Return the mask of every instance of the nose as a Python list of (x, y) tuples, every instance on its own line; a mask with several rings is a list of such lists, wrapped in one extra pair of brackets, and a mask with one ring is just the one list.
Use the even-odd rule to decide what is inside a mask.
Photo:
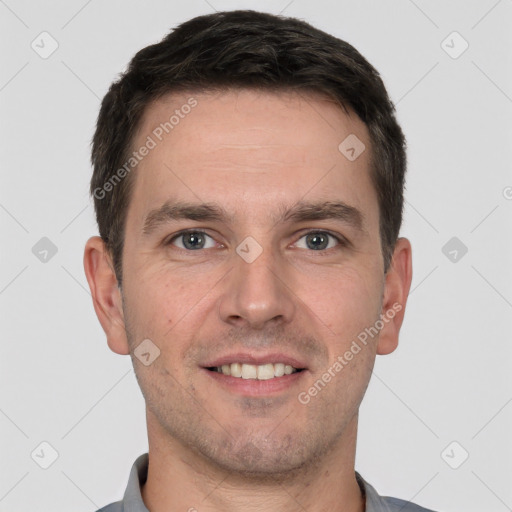
[(285, 267), (285, 263), (275, 258), (270, 248), (265, 248), (259, 256), (252, 261), (236, 254), (234, 256), (234, 267), (227, 277), (224, 290), (220, 298), (219, 313), (222, 321), (237, 327), (243, 327), (255, 329), (263, 329), (267, 324), (276, 323), (286, 324), (292, 320), (296, 309), (296, 298), (292, 290), (293, 286), (290, 274)]

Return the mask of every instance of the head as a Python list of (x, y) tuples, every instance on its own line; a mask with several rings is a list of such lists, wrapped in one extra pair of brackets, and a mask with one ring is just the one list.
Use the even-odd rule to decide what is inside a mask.
[[(100, 233), (86, 244), (85, 267), (96, 310), (112, 351), (131, 355), (153, 429), (219, 466), (257, 474), (275, 474), (297, 469), (329, 452), (355, 423), (376, 355), (395, 350), (411, 279), (411, 257), (409, 241), (398, 237), (402, 216), (405, 167), (405, 141), (379, 73), (350, 45), (299, 20), (249, 11), (233, 11), (198, 17), (180, 25), (159, 43), (138, 52), (123, 75), (112, 86), (102, 102), (92, 149), (93, 176), (90, 184)], [(271, 363), (284, 359), (302, 370), (288, 378), (291, 383), (264, 396), (246, 390), (233, 392), (211, 369), (237, 357)], [(144, 347), (152, 363), (146, 365), (138, 358), (137, 348)]]

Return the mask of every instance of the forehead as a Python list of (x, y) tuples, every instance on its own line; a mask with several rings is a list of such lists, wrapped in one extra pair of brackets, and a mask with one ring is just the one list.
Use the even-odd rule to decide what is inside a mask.
[[(318, 151), (337, 149), (341, 135), (357, 134), (368, 142), (367, 127), (352, 110), (344, 110), (331, 99), (317, 94), (288, 91), (268, 91), (248, 89), (236, 89), (212, 92), (169, 94), (147, 105), (138, 132), (138, 139), (151, 134), (159, 146), (166, 146), (195, 143), (200, 154), (211, 149), (232, 149), (238, 145), (241, 150), (252, 149), (242, 145), (246, 143), (257, 146), (265, 146), (269, 151), (273, 147), (278, 151), (289, 150), (288, 158), (294, 156), (300, 160), (313, 144)], [(306, 157), (315, 157), (314, 151), (308, 151)]]
[[(346, 200), (371, 215), (375, 213), (377, 199), (370, 178), (370, 141), (366, 126), (352, 111), (345, 112), (331, 100), (306, 93), (234, 90), (217, 92), (168, 94), (147, 107), (133, 144), (133, 150), (148, 144), (152, 147), (137, 165), (130, 209), (138, 212), (138, 221), (142, 220), (144, 212), (175, 199), (222, 203), (227, 209), (253, 210), (257, 208), (262, 212), (272, 213), (273, 209), (305, 199)], [(365, 148), (355, 160), (347, 157), (345, 140), (358, 152)]]

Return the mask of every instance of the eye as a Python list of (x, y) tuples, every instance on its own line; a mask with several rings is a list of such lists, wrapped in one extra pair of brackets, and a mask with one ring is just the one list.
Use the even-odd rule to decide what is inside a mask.
[[(323, 251), (327, 249), (331, 249), (337, 245), (345, 245), (341, 238), (332, 234), (328, 232), (322, 231), (311, 231), (303, 235), (296, 244), (296, 245), (302, 248), (310, 249), (316, 251)], [(300, 240), (305, 239), (305, 247), (299, 245)], [(334, 243), (330, 243), (333, 241), (334, 239)]]
[[(164, 244), (167, 245), (174, 245), (182, 250), (192, 251), (204, 249), (209, 249), (215, 247), (215, 240), (209, 235), (203, 231), (197, 230), (186, 230), (176, 234)], [(300, 248), (309, 249), (315, 251), (324, 252), (337, 246), (347, 245), (342, 238), (326, 231), (310, 231), (301, 237), (295, 245)]]
[[(206, 249), (211, 248), (215, 246), (215, 242), (212, 237), (208, 235), (204, 232), (195, 230), (188, 231), (183, 231), (172, 237), (165, 245), (175, 245), (182, 249), (189, 250), (193, 250)], [(207, 244), (207, 239), (211, 239), (210, 245), (204, 245)]]

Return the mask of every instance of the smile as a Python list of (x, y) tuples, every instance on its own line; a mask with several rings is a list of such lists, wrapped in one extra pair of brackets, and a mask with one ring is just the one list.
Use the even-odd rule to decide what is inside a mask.
[(263, 380), (267, 380), (299, 372), (301, 369), (295, 368), (288, 364), (280, 363), (268, 363), (260, 365), (256, 365), (241, 363), (233, 363), (215, 367), (207, 368), (211, 371), (221, 373), (224, 375), (244, 379)]

